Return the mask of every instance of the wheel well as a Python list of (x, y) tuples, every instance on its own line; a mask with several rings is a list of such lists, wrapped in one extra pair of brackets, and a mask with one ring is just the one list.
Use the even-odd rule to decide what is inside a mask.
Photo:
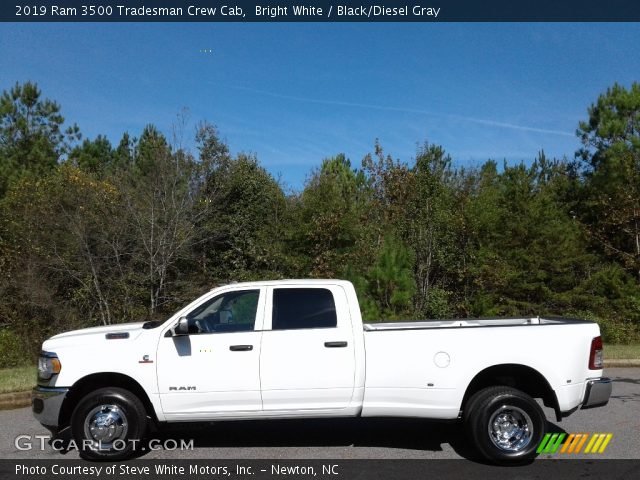
[(551, 387), (545, 377), (536, 370), (528, 366), (517, 364), (502, 364), (489, 367), (478, 373), (473, 379), (467, 388), (462, 403), (461, 410), (464, 411), (467, 401), (477, 392), (487, 387), (505, 385), (522, 391), (534, 398), (541, 398), (545, 406), (553, 408), (558, 422), (562, 418), (555, 392)]
[(69, 390), (64, 401), (60, 412), (59, 421), (60, 430), (69, 425), (73, 411), (81, 399), (90, 392), (100, 388), (113, 387), (122, 388), (129, 391), (138, 397), (143, 404), (147, 414), (154, 422), (157, 422), (155, 411), (147, 394), (140, 384), (132, 378), (126, 375), (118, 373), (107, 372), (88, 375), (78, 380)]

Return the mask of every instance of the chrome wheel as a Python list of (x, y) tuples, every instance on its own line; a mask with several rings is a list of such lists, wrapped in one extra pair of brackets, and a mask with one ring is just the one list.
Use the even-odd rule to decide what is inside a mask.
[[(111, 449), (119, 439), (121, 449), (124, 443), (128, 429), (128, 424), (126, 416), (119, 406), (111, 404), (106, 404), (95, 407), (86, 415), (84, 423), (84, 433), (86, 439), (94, 442), (94, 445), (100, 449)], [(117, 448), (118, 444), (114, 446)]]
[(519, 452), (528, 446), (533, 436), (533, 424), (531, 419), (525, 411), (517, 407), (506, 405), (501, 405), (490, 417), (488, 428), (489, 437), (494, 445), (501, 450), (508, 452)]

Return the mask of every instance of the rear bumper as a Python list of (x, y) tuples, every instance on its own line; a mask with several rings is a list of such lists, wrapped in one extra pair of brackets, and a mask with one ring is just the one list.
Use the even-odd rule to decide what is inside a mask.
[(611, 395), (612, 389), (612, 383), (611, 379), (604, 377), (596, 379), (588, 380), (586, 383), (586, 389), (584, 398), (581, 409), (584, 409), (603, 406), (607, 404)]
[(51, 429), (55, 429), (58, 427), (60, 410), (69, 388), (55, 388), (43, 387), (37, 386), (32, 391), (32, 411), (36, 419), (44, 426)]

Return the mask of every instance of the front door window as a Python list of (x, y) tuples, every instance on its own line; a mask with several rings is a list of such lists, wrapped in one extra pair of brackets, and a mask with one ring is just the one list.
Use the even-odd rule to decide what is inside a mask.
[(240, 332), (254, 330), (259, 297), (259, 289), (230, 292), (217, 296), (201, 305), (187, 315), (190, 334)]

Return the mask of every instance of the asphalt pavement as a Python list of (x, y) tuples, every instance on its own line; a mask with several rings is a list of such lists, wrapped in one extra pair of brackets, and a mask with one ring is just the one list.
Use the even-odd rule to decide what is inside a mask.
[[(418, 419), (319, 419), (315, 420), (269, 420), (213, 423), (171, 427), (156, 434), (155, 450), (150, 450), (141, 457), (145, 459), (448, 459), (473, 458), (462, 431), (456, 423), (430, 421)], [(598, 432), (614, 434), (604, 454), (581, 454), (581, 458), (640, 459), (640, 368), (609, 368), (604, 373), (614, 380), (612, 398), (607, 406), (588, 410), (579, 410), (561, 422), (556, 422), (552, 410), (546, 409), (550, 431), (577, 433)], [(36, 438), (49, 433), (34, 420), (29, 407), (0, 412), (0, 458), (13, 459), (77, 459), (77, 452), (73, 450), (63, 454)], [(173, 449), (175, 443), (189, 442), (193, 439), (193, 450)], [(24, 448), (30, 441), (34, 448), (21, 451), (16, 445), (17, 436), (25, 436), (17, 443)], [(545, 454), (539, 458), (569, 458), (569, 455)]]

